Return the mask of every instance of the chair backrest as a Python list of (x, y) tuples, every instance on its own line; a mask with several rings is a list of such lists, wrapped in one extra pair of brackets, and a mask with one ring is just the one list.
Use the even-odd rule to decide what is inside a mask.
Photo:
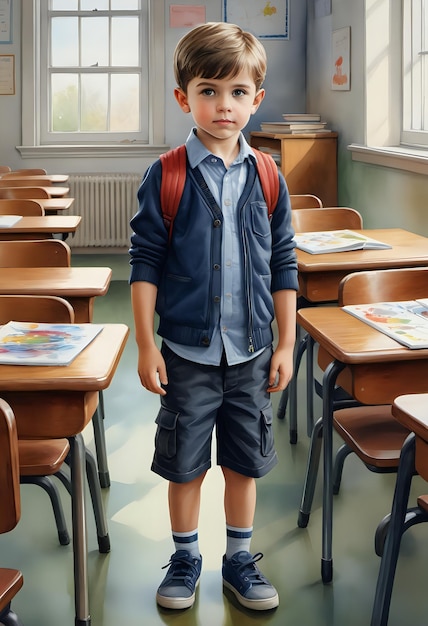
[(290, 194), (291, 209), (294, 209), (321, 208), (323, 206), (322, 202), (320, 198), (312, 194)]
[(15, 418), (12, 409), (6, 401), (0, 398), (0, 493), (1, 500), (0, 513), (0, 533), (6, 533), (13, 529), (17, 524), (20, 518), (21, 513), (20, 496), (20, 477), (19, 462), (18, 439)]
[(29, 186), (19, 187), (12, 186), (8, 187), (0, 188), (0, 199), (12, 199), (16, 198), (21, 199), (45, 199), (51, 197), (47, 190), (42, 186)]
[(375, 302), (409, 300), (428, 297), (428, 266), (419, 268), (405, 268), (363, 271), (352, 273), (343, 278), (339, 286), (339, 305), (364, 304)]
[(45, 239), (43, 240), (10, 240), (0, 241), (0, 267), (68, 267), (71, 263), (71, 250), (67, 243), (58, 239)]
[(12, 295), (0, 295), (0, 324), (5, 324), (10, 321), (27, 322), (52, 323), (74, 323), (74, 310), (71, 304), (63, 298), (52, 296)]
[(13, 170), (9, 171), (6, 175), (8, 177), (16, 177), (29, 176), (46, 175), (48, 171), (42, 168), (25, 168), (23, 169)]
[(353, 229), (359, 230), (363, 228), (363, 222), (362, 217), (359, 212), (351, 208), (343, 207), (323, 208), (310, 208), (303, 210), (292, 210), (292, 224), (296, 233), (303, 232), (313, 232), (330, 230)]
[(0, 177), (0, 187), (28, 187), (47, 186), (51, 186), (52, 184), (51, 180), (48, 178), (43, 179), (43, 178), (16, 177), (12, 178), (4, 177)]
[(45, 212), (43, 207), (36, 199), (0, 199), (0, 215), (9, 215), (32, 216), (44, 216)]

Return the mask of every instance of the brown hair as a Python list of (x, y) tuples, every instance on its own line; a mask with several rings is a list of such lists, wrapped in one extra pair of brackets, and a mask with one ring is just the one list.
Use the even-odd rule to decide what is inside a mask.
[(176, 47), (174, 55), (174, 72), (177, 85), (185, 92), (190, 81), (197, 77), (209, 79), (222, 79), (237, 76), (242, 70), (248, 70), (254, 80), (258, 92), (265, 78), (267, 65), (265, 49), (256, 37), (252, 34), (243, 30), (238, 26), (230, 23), (220, 22), (209, 22), (196, 27), (180, 39)]

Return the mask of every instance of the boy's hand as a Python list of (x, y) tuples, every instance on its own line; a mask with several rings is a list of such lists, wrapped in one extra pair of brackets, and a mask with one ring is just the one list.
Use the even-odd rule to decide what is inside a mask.
[(271, 361), (268, 384), (269, 384), (267, 391), (271, 393), (284, 390), (290, 382), (293, 370), (293, 349), (278, 349), (274, 351)]
[(166, 392), (159, 383), (166, 385), (168, 384), (165, 362), (159, 349), (155, 344), (152, 347), (139, 350), (138, 366), (138, 373), (142, 386), (149, 391), (161, 395), (166, 395)]

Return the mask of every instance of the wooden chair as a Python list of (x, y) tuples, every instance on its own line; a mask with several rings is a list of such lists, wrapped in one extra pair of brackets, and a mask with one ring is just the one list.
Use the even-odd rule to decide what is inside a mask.
[(290, 194), (290, 199), (291, 207), (294, 211), (294, 209), (320, 208), (323, 206), (322, 202), (320, 198), (312, 194)]
[[(381, 473), (397, 472), (402, 445), (409, 434), (409, 429), (401, 424), (393, 417), (391, 405), (368, 406), (354, 406), (347, 408), (340, 408), (333, 413), (333, 426), (344, 442), (336, 454), (333, 472), (333, 490), (336, 495), (339, 491), (344, 461), (351, 452), (355, 453), (363, 462), (370, 471)], [(409, 300), (425, 297), (428, 281), (428, 267), (356, 272), (347, 276), (341, 282), (339, 288), (339, 306), (374, 302)], [(307, 525), (312, 502), (322, 444), (322, 418), (317, 421), (314, 427), (311, 440), (310, 461), (308, 465), (298, 524), (303, 527)], [(318, 355), (318, 362), (323, 372), (331, 362), (331, 356), (320, 348)], [(338, 376), (338, 382), (347, 389), (347, 368)]]
[[(68, 475), (64, 468), (69, 452), (69, 443), (67, 439), (26, 440), (19, 439), (20, 480), (22, 484), (36, 484), (42, 487), (50, 497), (56, 522), (59, 540), (62, 545), (67, 545), (70, 541), (57, 487), (49, 477), (57, 476), (71, 495), (71, 483)], [(74, 312), (72, 307), (66, 300), (53, 296), (14, 296), (0, 295), (0, 325), (12, 320), (24, 322), (63, 323), (74, 323)], [(87, 449), (86, 454), (86, 471), (92, 502), (99, 541), (103, 541), (108, 533), (95, 460), (92, 454)]]
[(344, 229), (359, 230), (363, 228), (363, 221), (360, 213), (352, 208), (344, 207), (324, 207), (320, 208), (310, 208), (303, 210), (292, 211), (292, 224), (295, 232), (311, 232), (331, 230), (339, 230)]
[[(14, 414), (11, 408), (4, 400), (0, 398), (0, 495), (1, 499), (0, 516), (0, 534), (11, 531), (17, 524), (20, 518), (21, 512), (19, 476), (19, 456), (17, 432)], [(23, 626), (22, 622), (11, 607), (11, 602), (23, 585), (23, 574), (18, 570), (0, 567), (0, 623), (6, 626)]]
[(402, 536), (406, 530), (417, 524), (428, 521), (428, 495), (424, 494), (418, 497), (415, 507), (408, 508), (412, 476), (417, 473), (428, 482), (428, 393), (403, 395), (396, 398), (393, 403), (392, 414), (401, 425), (411, 433), (404, 443), (401, 454), (391, 512), (382, 520), (376, 532), (376, 539), (377, 553), (382, 556), (377, 582), (371, 621), (371, 626), (387, 626), (396, 568), (398, 560)]
[(69, 267), (71, 263), (71, 250), (67, 243), (58, 239), (42, 239), (40, 240), (10, 240), (0, 241), (0, 267)]
[(4, 177), (0, 177), (0, 187), (35, 187), (40, 186), (47, 187), (52, 185), (52, 182), (47, 178), (43, 179), (43, 178), (14, 177), (12, 178)]
[(5, 177), (13, 178), (18, 177), (28, 176), (47, 175), (47, 170), (40, 168), (24, 168), (22, 169), (12, 170), (6, 173)]
[(36, 199), (0, 199), (0, 215), (10, 215), (33, 216), (44, 216), (45, 212), (43, 207)]
[[(53, 239), (43, 240), (22, 240), (0, 241), (0, 267), (68, 267), (71, 263), (71, 250), (67, 243), (61, 240)], [(104, 421), (104, 404), (103, 395), (100, 391), (99, 400), (99, 405), (92, 420), (94, 432), (94, 438), (98, 459), (102, 459), (101, 465), (107, 468), (107, 460)], [(102, 487), (109, 487), (109, 481), (108, 470), (103, 469), (98, 476)]]
[(3, 174), (11, 172), (11, 168), (8, 166), (6, 166), (0, 165), (0, 174)]
[[(352, 208), (342, 207), (330, 208), (320, 207), (292, 211), (292, 224), (295, 232), (312, 232), (328, 230), (337, 230), (344, 229), (359, 230), (363, 228), (363, 222), (361, 214)], [(313, 370), (312, 354), (313, 350), (312, 340), (305, 334), (302, 338), (298, 328), (294, 364), (294, 370), (291, 385), (297, 385), (297, 379), (302, 357), (307, 352), (307, 376), (310, 377)], [(295, 444), (297, 440), (297, 421), (296, 392), (291, 397), (293, 404), (290, 414), (290, 422), (289, 427), (290, 443)], [(313, 414), (312, 385), (307, 390), (307, 435), (311, 436), (313, 425)], [(282, 392), (277, 413), (278, 418), (284, 418), (290, 392), (289, 386)], [(310, 302), (298, 295), (297, 304), (297, 309), (312, 305)], [(320, 385), (316, 385), (315, 380), (316, 390), (320, 391)], [(307, 385), (311, 384), (307, 380)]]
[(22, 187), (8, 186), (10, 187), (0, 187), (0, 199), (46, 199), (51, 197), (47, 190), (43, 187), (34, 186)]

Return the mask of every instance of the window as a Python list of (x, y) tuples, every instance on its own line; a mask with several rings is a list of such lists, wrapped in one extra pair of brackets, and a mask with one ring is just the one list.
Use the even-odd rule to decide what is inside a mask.
[(424, 145), (428, 144), (428, 0), (404, 0), (403, 5), (403, 126), (401, 139), (403, 143)]
[[(83, 150), (84, 146), (99, 147), (97, 154), (105, 154), (108, 148), (114, 155), (119, 145), (122, 153), (128, 148), (141, 149), (164, 143), (164, 124), (163, 118), (164, 84), (163, 50), (164, 44), (163, 2), (152, 0), (32, 0), (22, 3), (23, 24), (23, 145), (19, 148), (23, 156), (30, 156), (44, 149), (47, 154), (57, 154), (65, 145), (75, 150), (81, 145), (81, 154), (94, 155)], [(158, 52), (161, 45), (162, 55)]]

